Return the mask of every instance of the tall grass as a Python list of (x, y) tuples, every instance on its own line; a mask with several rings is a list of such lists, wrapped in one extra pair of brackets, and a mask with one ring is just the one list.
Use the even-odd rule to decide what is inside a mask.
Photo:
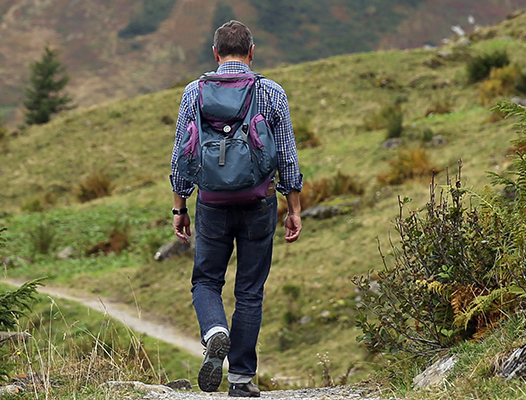
[(23, 388), (26, 393), (21, 396), (28, 399), (122, 399), (125, 393), (112, 393), (111, 389), (103, 384), (110, 381), (138, 381), (151, 384), (160, 384), (183, 378), (194, 380), (200, 363), (196, 360), (149, 338), (138, 335), (121, 324), (114, 321), (106, 315), (76, 305), (68, 301), (49, 299), (39, 296), (39, 303), (29, 317), (20, 321), (21, 329), (32, 334), (30, 340), (9, 344), (10, 356), (6, 361), (16, 366), (11, 383)]

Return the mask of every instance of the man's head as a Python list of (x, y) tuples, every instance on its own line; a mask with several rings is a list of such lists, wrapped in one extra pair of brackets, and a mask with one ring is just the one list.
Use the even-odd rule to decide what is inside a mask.
[(233, 20), (224, 24), (216, 30), (214, 37), (214, 51), (217, 61), (231, 59), (237, 59), (241, 60), (246, 59), (252, 60), (253, 46), (253, 37), (251, 31), (245, 25), (237, 21)]

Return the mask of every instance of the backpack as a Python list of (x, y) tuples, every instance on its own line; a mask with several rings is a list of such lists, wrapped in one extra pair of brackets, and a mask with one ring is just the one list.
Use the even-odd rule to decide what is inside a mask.
[(213, 204), (233, 204), (254, 202), (265, 198), (268, 186), (276, 171), (277, 159), (274, 136), (264, 116), (258, 112), (256, 96), (256, 82), (263, 76), (255, 73), (235, 74), (218, 74), (210, 73), (202, 76), (198, 81), (199, 89), (197, 119), (189, 124), (182, 138), (177, 159), (178, 170), (182, 177), (198, 186), (201, 201)]

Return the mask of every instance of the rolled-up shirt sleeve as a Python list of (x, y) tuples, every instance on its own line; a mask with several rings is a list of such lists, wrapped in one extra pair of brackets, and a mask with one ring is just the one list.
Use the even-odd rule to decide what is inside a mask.
[(176, 127), (175, 138), (171, 161), (172, 174), (170, 176), (172, 190), (180, 196), (184, 198), (190, 197), (195, 188), (194, 184), (182, 178), (179, 173), (177, 166), (177, 160), (179, 148), (182, 138), (190, 122), (196, 119), (197, 105), (196, 99), (197, 97), (197, 82), (192, 82), (186, 87), (182, 97)]
[(261, 109), (265, 110), (267, 114), (266, 116), (275, 138), (277, 155), (279, 180), (276, 184), (276, 189), (285, 196), (294, 190), (302, 191), (302, 175), (300, 172), (297, 151), (287, 97), (285, 92), (278, 83), (264, 79), (262, 83), (268, 98), (262, 100)]

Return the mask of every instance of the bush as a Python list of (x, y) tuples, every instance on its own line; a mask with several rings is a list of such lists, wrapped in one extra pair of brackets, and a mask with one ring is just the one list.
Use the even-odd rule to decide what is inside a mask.
[(491, 70), (495, 68), (502, 68), (510, 64), (510, 60), (508, 54), (505, 50), (498, 50), (493, 52), (476, 56), (469, 60), (466, 67), (468, 78), (468, 82), (471, 84), (479, 82), (489, 77)]
[[(365, 190), (364, 185), (351, 176), (341, 173), (339, 170), (332, 178), (323, 178), (319, 180), (311, 182), (304, 182), (303, 188), (300, 194), (300, 199), (302, 210), (316, 205), (327, 199), (336, 196), (349, 194), (362, 195)], [(283, 216), (287, 211), (287, 204), (283, 199), (278, 206), (278, 220), (281, 220)]]
[[(514, 168), (513, 177), (491, 173), (494, 186), (504, 186), (505, 191), (487, 189), (483, 194), (469, 192), (461, 187), (461, 164), (458, 177), (454, 184), (450, 180), (437, 198), (435, 182), (431, 183), (430, 199), (424, 211), (413, 210), (404, 218), (403, 209), (409, 199), (399, 200), (399, 215), (394, 222), (400, 239), (399, 244), (391, 243), (393, 258), (392, 265), (380, 251), (384, 266), (376, 282), (369, 276), (356, 277), (353, 281), (363, 293), (363, 300), (359, 308), (358, 325), (364, 334), (359, 338), (373, 351), (403, 351), (421, 355), (428, 355), (464, 340), (478, 338), (526, 306), (526, 213), (526, 155), (519, 151), (513, 162)], [(519, 116), (519, 123), (524, 135), (514, 143), (518, 149), (526, 142), (526, 114), (525, 108), (506, 102), (498, 107), (507, 114)], [(466, 194), (470, 195), (470, 208), (463, 203)], [(473, 197), (478, 198), (480, 205), (475, 209)]]
[[(6, 291), (0, 295), (0, 331), (6, 332), (14, 330), (18, 325), (19, 319), (31, 310), (32, 303), (34, 302), (37, 291), (37, 286), (41, 284), (41, 279), (31, 281), (27, 282), (14, 291)], [(9, 350), (0, 342), (0, 368), (0, 380), (7, 381), (14, 365), (10, 363), (6, 363), (5, 358), (9, 355)], [(1, 233), (6, 229), (0, 229), (0, 247), (4, 247), (6, 242)]]
[(397, 125), (401, 125), (403, 118), (399, 103), (394, 104), (390, 104), (382, 106), (377, 112), (372, 112), (364, 116), (363, 124), (364, 128), (368, 131), (374, 130), (385, 129), (391, 126), (396, 129)]
[(114, 187), (114, 184), (109, 176), (103, 173), (99, 173), (88, 176), (83, 182), (79, 184), (76, 195), (77, 199), (81, 202), (87, 202), (95, 199), (100, 198), (111, 195)]
[(34, 254), (47, 254), (51, 251), (56, 233), (51, 225), (43, 221), (41, 221), (29, 234)]
[(175, 0), (144, 0), (142, 6), (139, 11), (133, 14), (127, 26), (118, 32), (119, 38), (129, 39), (137, 36), (146, 35), (157, 31), (160, 23), (169, 17), (175, 3)]
[(389, 185), (398, 185), (408, 180), (422, 178), (426, 178), (430, 177), (434, 174), (440, 172), (442, 168), (432, 165), (425, 149), (421, 147), (417, 147), (407, 150), (401, 150), (398, 155), (394, 160), (389, 161), (392, 167), (391, 170), (378, 175), (377, 179), (379, 183)]
[(313, 129), (310, 123), (305, 121), (306, 120), (302, 120), (293, 124), (296, 144), (299, 149), (312, 148), (319, 146), (320, 142)]
[(402, 137), (403, 129), (403, 114), (400, 108), (398, 108), (392, 113), (391, 113), (387, 121), (387, 139), (398, 138)]
[(108, 234), (108, 240), (100, 242), (92, 246), (87, 250), (86, 255), (88, 256), (100, 253), (107, 255), (108, 253), (113, 252), (119, 254), (128, 247), (131, 241), (130, 239), (131, 233), (131, 227), (128, 221), (121, 222), (123, 221), (116, 220)]
[(451, 113), (453, 109), (453, 101), (450, 95), (441, 93), (441, 94), (435, 96), (431, 105), (426, 112), (426, 117), (432, 115), (438, 115)]
[(518, 92), (523, 93), (523, 90), (526, 85), (526, 75), (523, 74), (519, 66), (516, 65), (512, 66), (508, 66), (501, 68), (496, 68), (491, 70), (489, 77), (486, 81), (480, 83), (479, 92), (479, 97), (482, 104), (487, 105), (491, 103), (496, 97), (508, 95)]

